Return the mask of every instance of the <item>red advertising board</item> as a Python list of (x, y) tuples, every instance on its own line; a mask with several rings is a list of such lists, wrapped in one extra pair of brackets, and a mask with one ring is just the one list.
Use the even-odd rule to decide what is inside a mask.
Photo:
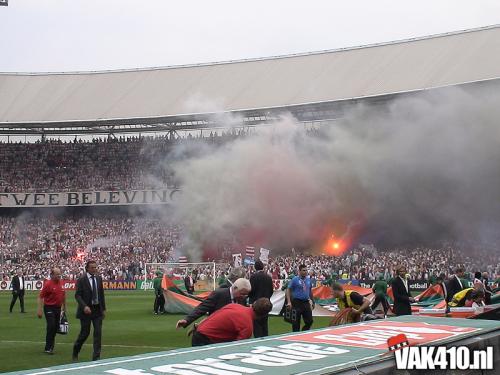
[(466, 333), (474, 332), (478, 328), (452, 326), (435, 324), (430, 324), (423, 322), (412, 322), (382, 321), (378, 320), (360, 324), (354, 325), (335, 327), (317, 332), (313, 332), (305, 334), (299, 334), (283, 338), (283, 340), (290, 341), (300, 341), (310, 343), (321, 343), (333, 345), (342, 345), (362, 348), (383, 349), (387, 349), (387, 342), (388, 338), (403, 333), (407, 336), (410, 345), (423, 344), (428, 344), (438, 340), (445, 340)]

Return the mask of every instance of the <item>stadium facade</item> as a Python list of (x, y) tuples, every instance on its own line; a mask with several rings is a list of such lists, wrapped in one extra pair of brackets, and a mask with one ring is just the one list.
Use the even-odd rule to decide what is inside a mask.
[(339, 118), (351, 107), (361, 101), (375, 105), (386, 102), (396, 97), (426, 90), (496, 81), (500, 80), (500, 24), (487, 27), (375, 45), (277, 57), (206, 64), (130, 70), (64, 73), (0, 73), (0, 135), (39, 135), (51, 136), (64, 135), (166, 132), (222, 127), (227, 125), (247, 127), (271, 122), (285, 112), (290, 113), (302, 122), (329, 122)]

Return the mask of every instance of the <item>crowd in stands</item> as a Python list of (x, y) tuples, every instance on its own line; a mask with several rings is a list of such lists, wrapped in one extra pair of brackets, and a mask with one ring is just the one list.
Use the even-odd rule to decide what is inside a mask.
[[(182, 228), (158, 218), (122, 215), (83, 215), (64, 217), (48, 216), (36, 217), (25, 214), (17, 217), (0, 216), (0, 276), (5, 280), (21, 268), (29, 279), (42, 279), (46, 277), (51, 266), (58, 263), (66, 279), (76, 279), (81, 272), (86, 259), (95, 259), (100, 266), (100, 270), (105, 280), (134, 280), (144, 277), (144, 271), (154, 277), (154, 268), (146, 269), (146, 263), (164, 263), (177, 261), (182, 247)], [(419, 247), (391, 249), (356, 248), (339, 257), (323, 255), (308, 255), (293, 253), (271, 257), (267, 268), (273, 279), (287, 279), (293, 275), (300, 264), (306, 264), (313, 278), (320, 282), (341, 278), (364, 280), (373, 280), (382, 274), (387, 281), (394, 277), (396, 266), (401, 263), (407, 266), (410, 280), (429, 280), (443, 273), (447, 276), (452, 275), (456, 266), (464, 266), (466, 272), (473, 273), (477, 271), (488, 272), (492, 278), (500, 274), (500, 255), (497, 251), (482, 247), (473, 249), (456, 244), (430, 248)], [(230, 259), (217, 259), (216, 278), (222, 283), (232, 267)], [(210, 279), (213, 274), (212, 266), (200, 266), (194, 269), (197, 279)]]
[[(99, 138), (86, 141), (76, 139), (72, 142), (64, 142), (57, 140), (48, 140), (31, 143), (10, 143), (0, 142), (0, 192), (6, 193), (33, 192), (48, 192), (153, 189), (176, 186), (177, 182), (169, 163), (165, 162), (174, 145), (182, 144), (195, 146), (199, 143), (217, 145), (247, 135), (246, 131), (233, 129), (219, 134), (215, 132), (171, 138), (166, 136), (148, 137), (137, 136), (101, 139)], [(185, 148), (182, 152), (190, 152)]]
[(158, 219), (135, 217), (92, 217), (86, 216), (71, 218), (42, 217), (36, 218), (22, 216), (17, 218), (7, 217), (0, 217), (0, 275), (4, 280), (14, 274), (16, 269), (21, 268), (28, 279), (36, 280), (46, 278), (52, 265), (59, 265), (66, 279), (76, 279), (82, 271), (84, 262), (89, 259), (97, 260), (104, 280), (133, 280), (143, 277), (146, 262), (173, 262), (175, 248), (179, 246), (181, 236), (180, 227), (168, 224)]
[(400, 264), (404, 264), (407, 268), (410, 280), (427, 280), (434, 279), (441, 274), (448, 276), (452, 275), (457, 266), (463, 266), (468, 274), (472, 274), (477, 271), (484, 271), (493, 276), (500, 275), (500, 253), (492, 248), (482, 246), (472, 249), (459, 244), (449, 245), (430, 248), (426, 247), (394, 248), (376, 250), (357, 248), (339, 257), (325, 256), (307, 256), (299, 254), (295, 256), (283, 256), (272, 259), (269, 267), (274, 279), (286, 279), (297, 269), (300, 264), (306, 264), (310, 272), (316, 280), (321, 281), (338, 278), (342, 278), (354, 280), (376, 280), (381, 274), (386, 281), (396, 276), (396, 267)]

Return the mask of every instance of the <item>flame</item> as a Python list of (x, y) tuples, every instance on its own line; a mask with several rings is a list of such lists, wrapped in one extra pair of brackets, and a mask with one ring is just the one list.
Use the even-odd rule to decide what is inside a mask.
[(85, 252), (83, 251), (77, 251), (77, 252), (76, 256), (78, 260), (83, 260), (85, 255)]
[(326, 254), (334, 256), (341, 256), (345, 251), (346, 250), (345, 245), (342, 241), (336, 239), (334, 235), (331, 235), (329, 239), (328, 240), (325, 251)]

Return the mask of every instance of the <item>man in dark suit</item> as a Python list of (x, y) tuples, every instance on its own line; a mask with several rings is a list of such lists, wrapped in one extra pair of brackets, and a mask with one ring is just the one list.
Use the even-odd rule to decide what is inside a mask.
[[(266, 298), (270, 300), (274, 290), (272, 279), (264, 270), (264, 266), (263, 261), (257, 260), (254, 265), (256, 272), (250, 276), (251, 289), (249, 296), (249, 303), (252, 304), (260, 298)], [(254, 319), (253, 334), (255, 338), (268, 336), (268, 315), (264, 315), (255, 320)]]
[(440, 273), (436, 280), (436, 283), (440, 288), (442, 292), (444, 300), (447, 301), (448, 301), (448, 292), (446, 280), (446, 276), (444, 273)]
[(461, 279), (464, 278), (464, 274), (465, 270), (461, 267), (458, 267), (456, 270), (454, 275), (449, 278), (446, 283), (447, 295), (447, 297), (446, 302), (449, 303), (452, 299), (454, 295), (464, 289)]
[(105, 317), (106, 307), (102, 278), (97, 275), (97, 265), (95, 261), (87, 261), (85, 268), (85, 273), (77, 280), (76, 287), (75, 298), (78, 304), (76, 317), (81, 321), (81, 330), (73, 348), (73, 361), (78, 360), (78, 355), (82, 346), (90, 334), (90, 327), (92, 323), (94, 328), (93, 337), (93, 353), (92, 360), (99, 360), (101, 352), (102, 321)]
[(401, 265), (397, 269), (397, 276), (392, 282), (392, 290), (394, 298), (394, 313), (399, 316), (400, 315), (412, 315), (411, 307), (411, 303), (415, 301), (411, 295), (409, 290), (408, 281), (406, 277), (407, 270), (405, 266)]
[(195, 279), (194, 279), (192, 274), (187, 274), (184, 279), (184, 282), (187, 293), (192, 295), (194, 292)]
[(23, 274), (23, 272), (20, 268), (17, 273), (12, 279), (11, 285), (12, 287), (12, 298), (10, 306), (10, 313), (12, 313), (13, 308), (18, 298), (20, 303), (21, 313), (25, 313), (24, 305), (25, 285), (25, 280)]
[(490, 305), (491, 303), (491, 298), (494, 294), (493, 291), (489, 285), (488, 272), (483, 272), (482, 276), (482, 280), (484, 285), (485, 293), (485, 303), (486, 305)]
[(237, 303), (244, 304), (251, 289), (251, 285), (248, 279), (239, 278), (241, 279), (236, 280), (230, 288), (219, 288), (215, 290), (205, 299), (189, 314), (183, 319), (178, 321), (175, 328), (183, 327), (184, 329), (199, 318), (207, 314), (209, 315), (213, 313), (228, 304), (233, 303)]

